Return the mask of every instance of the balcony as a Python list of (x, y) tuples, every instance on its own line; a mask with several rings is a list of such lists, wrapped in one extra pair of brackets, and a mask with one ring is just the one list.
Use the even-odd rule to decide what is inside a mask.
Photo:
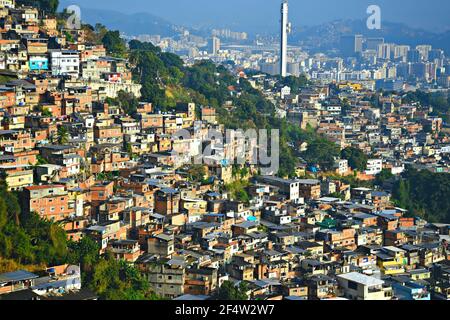
[(379, 293), (383, 291), (383, 288), (379, 287), (369, 287), (368, 289), (368, 293), (371, 294), (375, 293)]

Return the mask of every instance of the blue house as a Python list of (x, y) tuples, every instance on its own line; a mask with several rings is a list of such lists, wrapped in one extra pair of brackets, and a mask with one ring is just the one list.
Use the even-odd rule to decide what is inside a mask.
[(49, 68), (48, 58), (44, 56), (30, 56), (29, 59), (29, 65), (30, 71), (37, 71), (48, 70)]
[(426, 287), (418, 283), (412, 281), (408, 281), (403, 283), (401, 282), (391, 284), (395, 294), (400, 300), (408, 300), (427, 301), (431, 300), (431, 296)]

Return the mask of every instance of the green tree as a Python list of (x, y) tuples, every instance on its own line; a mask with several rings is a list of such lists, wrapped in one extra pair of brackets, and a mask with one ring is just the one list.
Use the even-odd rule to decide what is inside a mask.
[(235, 194), (236, 200), (247, 204), (250, 202), (250, 197), (248, 193), (243, 189), (239, 189)]
[(48, 109), (44, 109), (42, 113), (42, 116), (47, 117), (52, 117), (53, 115)]
[(237, 180), (225, 186), (225, 190), (228, 191), (231, 196), (232, 200), (243, 202), (248, 204), (250, 200), (250, 197), (247, 192), (246, 189), (248, 187), (249, 183), (248, 181), (241, 180)]
[(129, 42), (129, 46), (130, 50), (139, 51), (149, 51), (153, 52), (157, 54), (161, 52), (161, 49), (158, 47), (149, 42), (142, 42), (138, 40), (132, 40)]
[(433, 173), (427, 170), (417, 170), (409, 166), (400, 180), (394, 184), (393, 197), (396, 204), (404, 208), (408, 209), (410, 214), (416, 216), (420, 216), (427, 220), (433, 222), (450, 223), (450, 193), (450, 174), (446, 173)]
[(139, 82), (142, 86), (141, 92), (143, 100), (151, 102), (158, 106), (166, 106), (167, 102), (165, 89), (165, 85), (169, 82), (168, 77), (169, 73), (162, 60), (158, 56), (158, 54), (152, 51), (135, 51), (131, 53), (130, 61), (136, 66), (133, 70), (134, 79)]
[(94, 267), (98, 262), (100, 258), (99, 251), (100, 253), (100, 246), (93, 240), (89, 237), (84, 237), (77, 242), (68, 242), (69, 253), (68, 258), (69, 263), (74, 264), (80, 264), (84, 275), (88, 275), (93, 272)]
[(395, 177), (389, 169), (383, 169), (381, 173), (379, 173), (376, 177), (375, 184), (381, 186), (387, 181), (388, 181), (394, 178)]
[(117, 105), (122, 109), (124, 113), (132, 116), (136, 114), (137, 113), (137, 109), (139, 105), (139, 101), (138, 100), (133, 93), (120, 90), (122, 91), (119, 91), (116, 98), (107, 98), (105, 102), (106, 102), (112, 105)]
[(411, 207), (410, 206), (410, 187), (408, 182), (403, 179), (400, 179), (394, 190), (394, 198), (398, 201), (396, 201), (399, 206), (405, 208)]
[(73, 35), (66, 31), (65, 30), (64, 34), (68, 43), (74, 43), (75, 41)]
[(105, 47), (106, 48), (108, 53), (118, 57), (124, 57), (127, 49), (125, 41), (121, 38), (120, 33), (119, 31), (107, 31), (104, 35), (102, 39), (102, 42)]
[(7, 191), (7, 187), (5, 182), (1, 179), (0, 187), (0, 258), (9, 259), (13, 259), (21, 264), (41, 264), (52, 265), (64, 263), (67, 255), (67, 250), (66, 235), (63, 229), (58, 225), (49, 221), (44, 220), (34, 213), (30, 213), (22, 211), (21, 204), (15, 194)]
[(125, 148), (126, 151), (130, 158), (133, 158), (134, 154), (133, 153), (133, 148), (131, 143), (126, 143)]
[(197, 182), (199, 183), (204, 181), (205, 180), (206, 172), (205, 167), (202, 165), (192, 165), (188, 170), (188, 178), (190, 181)]
[(339, 147), (334, 143), (322, 137), (318, 137), (309, 142), (308, 150), (304, 154), (304, 158), (308, 163), (317, 164), (324, 170), (330, 170), (334, 167), (335, 159), (339, 154)]
[(240, 300), (240, 301), (244, 300), (248, 300), (249, 298), (247, 294), (248, 288), (247, 284), (244, 282), (240, 282), (239, 285), (235, 285), (233, 282), (229, 281), (225, 281), (219, 289), (217, 294), (216, 297), (218, 300), (227, 301)]
[(368, 156), (361, 150), (356, 148), (351, 147), (347, 147), (349, 148), (346, 148), (341, 151), (341, 155), (342, 159), (344, 159), (348, 160), (350, 167), (361, 172), (365, 170), (366, 170), (368, 160)]
[(58, 142), (60, 144), (67, 144), (69, 140), (69, 133), (66, 127), (62, 125), (60, 126), (59, 126), (57, 130)]
[(109, 256), (101, 258), (95, 266), (90, 284), (90, 287), (99, 295), (101, 299), (110, 300), (154, 300), (159, 299), (152, 291), (147, 280), (145, 278), (134, 266), (130, 265), (124, 261), (118, 261)]
[(300, 89), (306, 87), (308, 83), (308, 81), (305, 75), (301, 75), (298, 77), (290, 75), (290, 76), (285, 77), (280, 80), (282, 86), (289, 86), (291, 89), (291, 93), (296, 94), (300, 93)]
[(35, 157), (37, 157), (37, 165), (49, 164), (48, 163), (48, 161), (39, 154)]

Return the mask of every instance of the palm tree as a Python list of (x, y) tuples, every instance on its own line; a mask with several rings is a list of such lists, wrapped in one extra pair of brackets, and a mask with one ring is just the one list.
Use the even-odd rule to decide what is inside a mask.
[(58, 127), (58, 143), (61, 144), (66, 144), (68, 142), (69, 136), (67, 128), (63, 126), (59, 126), (61, 127)]

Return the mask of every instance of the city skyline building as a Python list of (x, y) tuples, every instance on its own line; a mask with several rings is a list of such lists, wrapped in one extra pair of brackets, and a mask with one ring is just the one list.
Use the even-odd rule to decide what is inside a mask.
[(357, 54), (362, 54), (363, 50), (364, 38), (362, 35), (358, 34), (356, 35), (344, 35), (340, 37), (340, 49), (342, 54), (346, 57), (352, 57), (356, 55)]
[(209, 50), (212, 55), (217, 55), (220, 49), (221, 45), (221, 42), (219, 37), (213, 36), (209, 41)]

